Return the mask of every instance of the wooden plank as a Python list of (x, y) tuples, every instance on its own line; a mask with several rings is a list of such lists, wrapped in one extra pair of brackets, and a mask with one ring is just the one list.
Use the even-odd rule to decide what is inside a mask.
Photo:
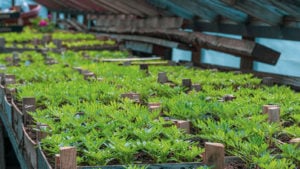
[(217, 12), (220, 16), (231, 19), (231, 20), (236, 22), (238, 23), (242, 23), (246, 22), (248, 18), (247, 14), (239, 10), (237, 10), (233, 8), (225, 3), (219, 0), (196, 0), (199, 5), (202, 6), (206, 6), (213, 11)]
[(271, 25), (277, 25), (281, 23), (282, 21), (283, 13), (277, 8), (272, 5), (272, 4), (265, 0), (254, 0), (256, 1), (250, 0), (220, 0), (225, 3), (226, 3), (231, 6), (248, 14), (249, 15), (259, 19)]
[(77, 168), (76, 157), (77, 151), (76, 153), (76, 148), (74, 147), (61, 147), (60, 150), (60, 169), (75, 169)]
[(187, 10), (192, 12), (195, 16), (199, 17), (204, 20), (210, 21), (210, 22), (215, 20), (217, 17), (217, 13), (214, 11), (204, 6), (199, 4), (195, 1), (177, 0), (169, 0), (172, 2), (180, 6), (181, 6)]
[(110, 58), (100, 59), (100, 61), (105, 62), (117, 62), (132, 61), (146, 61), (157, 60), (161, 60), (161, 57), (152, 57), (150, 58), (118, 58), (120, 59)]
[[(197, 32), (188, 32), (177, 30), (170, 30), (152, 29), (148, 29), (134, 29), (129, 31), (127, 30), (119, 30), (118, 33), (129, 33), (159, 37), (159, 38), (178, 42), (191, 45), (194, 47), (202, 47), (208, 49), (212, 49), (218, 51), (244, 57), (248, 57), (254, 60), (270, 64), (275, 65), (279, 59), (280, 53), (270, 48), (264, 46), (257, 43), (246, 40), (242, 40), (211, 35), (204, 34)], [(93, 30), (97, 31), (97, 27)]]

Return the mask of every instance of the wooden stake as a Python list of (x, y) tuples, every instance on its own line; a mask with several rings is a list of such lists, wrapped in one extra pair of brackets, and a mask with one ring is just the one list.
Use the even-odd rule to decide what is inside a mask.
[(280, 122), (280, 108), (278, 107), (272, 107), (268, 108), (268, 121), (271, 123), (275, 123)]
[(75, 169), (77, 168), (76, 155), (76, 148), (74, 147), (64, 147), (60, 148), (60, 169)]
[(60, 154), (55, 154), (55, 169), (60, 169)]
[(197, 92), (201, 91), (202, 88), (200, 84), (194, 84), (191, 86), (193, 87), (191, 88)]
[(36, 101), (34, 97), (25, 97), (24, 99), (23, 97), (22, 104), (23, 102), (22, 107), (22, 111), (24, 115), (24, 124), (25, 126), (31, 122), (32, 121), (32, 117), (27, 113), (30, 112), (34, 112), (36, 109)]
[(187, 87), (189, 91), (190, 90), (192, 86), (192, 82), (191, 79), (182, 79), (182, 86), (186, 87), (186, 89)]
[(159, 72), (158, 75), (158, 81), (157, 79), (158, 82), (164, 84), (162, 83), (167, 83), (168, 82), (168, 78), (166, 72)]
[(190, 126), (190, 121), (184, 120), (172, 120), (177, 127), (178, 128), (183, 130), (187, 133), (190, 133), (190, 128), (191, 124)]
[(213, 166), (213, 169), (224, 169), (224, 148), (225, 148), (223, 144), (219, 143), (217, 143), (205, 142), (205, 147), (204, 164), (205, 164), (209, 166)]
[(278, 105), (270, 104), (266, 104), (268, 105), (263, 105), (262, 109), (262, 113), (265, 114), (267, 114), (269, 109), (269, 108), (274, 107), (280, 107)]
[(161, 108), (161, 104), (159, 103), (148, 103), (148, 108), (150, 112)]

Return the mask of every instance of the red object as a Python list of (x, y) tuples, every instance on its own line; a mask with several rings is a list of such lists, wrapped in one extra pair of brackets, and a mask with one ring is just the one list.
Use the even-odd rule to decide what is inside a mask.
[[(37, 17), (41, 8), (41, 6), (36, 4), (32, 5), (29, 5), (30, 11), (28, 12), (21, 13), (20, 18), (16, 19), (9, 19), (5, 21), (5, 23), (10, 24), (17, 23), (18, 21), (18, 19), (22, 19), (24, 27), (26, 25), (31, 25), (30, 20)], [(20, 9), (20, 7), (16, 6), (11, 8), (12, 9), (13, 9), (17, 11), (21, 10)]]
[(48, 22), (46, 20), (42, 20), (39, 22), (39, 26), (43, 27), (48, 25)]

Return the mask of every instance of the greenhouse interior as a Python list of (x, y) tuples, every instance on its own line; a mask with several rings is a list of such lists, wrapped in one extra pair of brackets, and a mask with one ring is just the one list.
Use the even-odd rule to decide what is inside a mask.
[(0, 0), (0, 169), (197, 169), (300, 169), (300, 55), (300, 0), (48, 0)]

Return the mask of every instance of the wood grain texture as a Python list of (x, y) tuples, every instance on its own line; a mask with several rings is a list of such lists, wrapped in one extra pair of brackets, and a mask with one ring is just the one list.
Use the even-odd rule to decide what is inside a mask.
[(76, 149), (75, 147), (61, 147), (60, 150), (60, 169), (75, 169), (77, 168), (76, 155), (77, 154)]

